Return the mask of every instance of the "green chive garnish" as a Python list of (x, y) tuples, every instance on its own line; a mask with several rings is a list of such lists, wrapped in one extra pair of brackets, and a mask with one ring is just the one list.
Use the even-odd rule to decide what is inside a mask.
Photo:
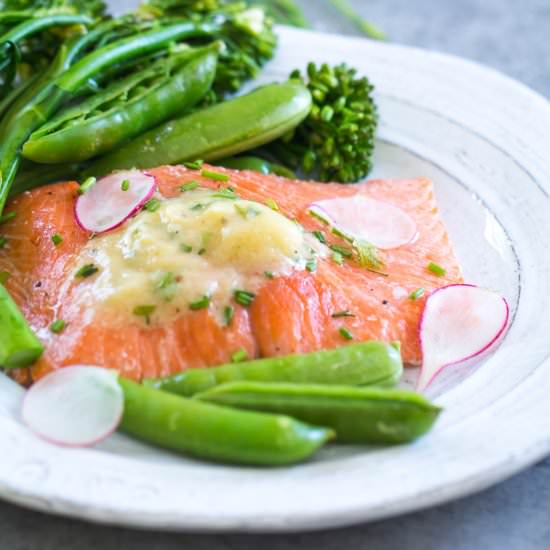
[(326, 225), (330, 225), (330, 221), (326, 218), (317, 212), (313, 210), (309, 210), (308, 213), (313, 217), (317, 219)]
[(239, 197), (236, 193), (232, 188), (220, 188), (217, 192), (213, 193), (212, 197), (214, 198), (218, 198), (231, 200), (235, 200), (239, 198)]
[(93, 264), (86, 264), (77, 271), (76, 276), (78, 278), (85, 278), (89, 277), (93, 275), (99, 271), (99, 268), (97, 267)]
[(266, 278), (270, 279), (274, 279), (274, 274), (270, 271), (265, 271), (264, 274)]
[(61, 333), (64, 329), (66, 325), (65, 321), (61, 319), (58, 319), (51, 324), (49, 328), (52, 333), (57, 334)]
[(201, 176), (217, 181), (219, 181), (226, 182), (230, 180), (230, 176), (226, 174), (205, 169), (204, 168), (201, 172)]
[(235, 290), (234, 295), (235, 301), (239, 304), (245, 307), (249, 307), (252, 303), (255, 298), (255, 294), (247, 291), (241, 290)]
[(193, 170), (197, 170), (201, 169), (205, 161), (201, 160), (195, 160), (197, 161), (184, 162), (183, 165), (187, 168)]
[(230, 326), (234, 317), (234, 308), (230, 305), (229, 305), (224, 308), (224, 318), (225, 326)]
[(0, 284), (5, 284), (11, 276), (11, 275), (9, 272), (5, 271), (0, 271)]
[(4, 237), (0, 237), (0, 249), (4, 248), (7, 243), (7, 239)]
[(425, 289), (423, 288), (419, 288), (409, 294), (409, 299), (414, 301), (418, 299), (425, 294)]
[(13, 211), (1, 216), (0, 217), (0, 223), (4, 223), (9, 221), (15, 218), (17, 213), (14, 211)]
[(379, 255), (378, 249), (373, 245), (366, 241), (357, 239), (353, 241), (353, 247), (357, 254), (360, 266), (372, 270), (379, 270), (384, 264)]
[(334, 251), (333, 250), (332, 259), (335, 263), (339, 265), (343, 265), (344, 263), (344, 259), (343, 255), (340, 252)]
[(274, 199), (270, 198), (268, 198), (265, 202), (268, 207), (275, 211), (279, 211), (279, 207), (277, 203)]
[(351, 258), (353, 255), (353, 251), (348, 248), (337, 245), (331, 245), (330, 248), (333, 252), (340, 254), (341, 256), (347, 258)]
[(144, 317), (147, 324), (150, 324), (150, 317), (154, 312), (156, 310), (156, 306), (154, 305), (139, 305), (134, 308), (133, 313), (134, 315)]
[(446, 270), (442, 267), (434, 262), (430, 262), (427, 267), (429, 271), (430, 271), (434, 274), (439, 277), (442, 277), (446, 275)]
[(232, 363), (239, 363), (247, 360), (248, 356), (247, 351), (243, 348), (240, 349), (231, 356), (231, 359)]
[(317, 262), (315, 258), (310, 258), (306, 263), (305, 267), (308, 272), (315, 272), (317, 268)]
[(346, 328), (345, 327), (341, 327), (339, 330), (340, 335), (345, 339), (348, 340), (353, 340), (353, 336), (350, 331)]
[(55, 233), (51, 238), (52, 241), (55, 246), (56, 246), (60, 245), (63, 241), (63, 239), (60, 234)]
[(193, 211), (198, 211), (206, 208), (207, 205), (204, 203), (197, 203), (190, 208)]
[(79, 194), (83, 194), (85, 193), (95, 185), (97, 181), (95, 177), (88, 177), (79, 187), (78, 192)]
[(193, 311), (195, 311), (203, 309), (208, 308), (210, 304), (210, 297), (206, 295), (205, 294), (202, 298), (196, 301), (189, 304), (189, 308)]
[(330, 316), (335, 319), (337, 318), (354, 317), (356, 316), (351, 312), (348, 310), (344, 310), (342, 311), (336, 312)]
[(243, 218), (248, 220), (257, 216), (261, 213), (259, 211), (251, 206), (245, 207), (241, 205), (237, 204), (233, 205), (237, 211)]
[(324, 235), (321, 231), (320, 231), (317, 230), (312, 233), (317, 239), (321, 243), (326, 245), (327, 243), (326, 239)]
[(191, 191), (196, 189), (200, 186), (199, 182), (193, 180), (193, 181), (188, 182), (179, 187), (181, 192)]
[(158, 210), (160, 208), (161, 204), (161, 203), (158, 199), (154, 198), (150, 200), (144, 205), (144, 209), (145, 209), (150, 212), (154, 212)]
[(336, 227), (332, 227), (331, 229), (331, 233), (336, 236), (344, 239), (351, 242), (353, 239), (343, 232), (337, 228)]
[(186, 253), (191, 253), (192, 251), (192, 247), (189, 245), (183, 243), (181, 244), (180, 245), (180, 250)]
[(128, 191), (130, 187), (130, 181), (127, 179), (126, 179), (122, 181), (121, 186), (121, 190), (124, 191)]
[(162, 295), (167, 302), (171, 301), (175, 297), (177, 290), (177, 285), (174, 273), (170, 272), (166, 272), (160, 276), (156, 284), (156, 288)]

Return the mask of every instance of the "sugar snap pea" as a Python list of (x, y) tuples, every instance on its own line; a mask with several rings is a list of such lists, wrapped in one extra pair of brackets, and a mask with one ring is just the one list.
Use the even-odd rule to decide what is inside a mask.
[(145, 380), (144, 384), (161, 390), (186, 396), (190, 396), (228, 382), (246, 380), (250, 381), (328, 384), (393, 386), (399, 379), (403, 369), (400, 352), (398, 344), (388, 344), (376, 341), (353, 344), (341, 348), (291, 356), (267, 358), (202, 369), (190, 369), (167, 378)]
[(23, 156), (35, 162), (48, 164), (81, 162), (110, 151), (132, 138), (193, 106), (208, 92), (214, 79), (220, 42), (202, 48), (192, 49), (158, 60), (147, 69), (133, 74), (119, 82), (115, 82), (105, 90), (75, 106), (69, 107), (33, 133), (23, 148)]
[(258, 382), (231, 382), (211, 389), (194, 397), (215, 404), (231, 406), (244, 409), (290, 415), (302, 421), (331, 427), (335, 430), (338, 442), (347, 443), (392, 444), (408, 443), (426, 433), (432, 427), (441, 410), (420, 395), (409, 391), (366, 387), (286, 384), (277, 383), (269, 384)]
[(137, 384), (121, 377), (119, 382), (123, 390), (125, 403), (121, 429), (131, 435), (150, 443), (210, 460), (253, 465), (273, 466), (289, 464), (301, 461), (312, 455), (334, 435), (330, 429), (308, 425), (286, 416), (236, 410), (169, 394)]
[(165, 164), (175, 164), (199, 158), (210, 161), (226, 157), (249, 150), (280, 137), (300, 123), (309, 113), (311, 102), (310, 92), (302, 84), (294, 82), (281, 83), (262, 87), (246, 95), (235, 98), (175, 120), (169, 121), (152, 130), (143, 134), (119, 149), (93, 163), (85, 172), (85, 176), (101, 176), (118, 169), (131, 168), (149, 168)]
[(243, 170), (248, 170), (258, 172), (264, 174), (273, 174), (278, 175), (292, 179), (296, 179), (296, 174), (284, 166), (270, 162), (260, 157), (250, 156), (241, 156), (237, 157), (232, 157), (215, 162), (217, 165), (232, 169)]

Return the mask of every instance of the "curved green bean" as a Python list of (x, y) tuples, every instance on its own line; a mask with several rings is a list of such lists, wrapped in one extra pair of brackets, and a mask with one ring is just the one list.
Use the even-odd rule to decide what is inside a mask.
[(203, 48), (188, 50), (167, 59), (161, 59), (145, 70), (131, 75), (122, 81), (112, 85), (103, 92), (95, 95), (81, 103), (62, 112), (33, 134), (23, 147), (23, 156), (35, 162), (49, 164), (82, 162), (98, 155), (106, 153), (139, 134), (196, 104), (209, 90), (214, 79), (220, 43), (215, 43)]
[(190, 396), (228, 382), (237, 381), (285, 382), (300, 383), (394, 386), (402, 375), (403, 367), (398, 344), (388, 344), (376, 341), (353, 344), (335, 349), (282, 357), (267, 358), (201, 369), (190, 369), (167, 378), (145, 380), (144, 384), (165, 391), (185, 396)]
[(335, 435), (330, 429), (308, 425), (286, 416), (235, 410), (173, 395), (140, 385), (120, 377), (119, 382), (123, 390), (125, 401), (121, 429), (131, 435), (150, 443), (172, 450), (211, 460), (252, 465), (273, 466), (290, 464), (304, 460), (313, 454)]
[(329, 426), (335, 430), (338, 442), (347, 443), (392, 444), (408, 443), (426, 433), (432, 427), (441, 410), (420, 395), (407, 391), (365, 387), (313, 385), (271, 384), (256, 382), (234, 382), (213, 388), (198, 395), (194, 398), (216, 404), (236, 407), (242, 409), (290, 415), (302, 421), (318, 425)]
[(265, 86), (245, 95), (196, 112), (182, 118), (170, 121), (140, 136), (119, 149), (95, 162), (86, 170), (85, 175), (98, 177), (118, 169), (131, 168), (149, 168), (166, 164), (175, 164), (199, 158), (209, 161), (230, 156), (256, 147), (283, 135), (298, 124), (308, 115), (311, 104), (311, 94), (301, 83), (289, 82)]

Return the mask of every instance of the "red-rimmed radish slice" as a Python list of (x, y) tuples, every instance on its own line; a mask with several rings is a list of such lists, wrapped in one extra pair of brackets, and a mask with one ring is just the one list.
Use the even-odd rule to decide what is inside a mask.
[(133, 170), (116, 172), (99, 180), (77, 199), (75, 209), (76, 220), (80, 227), (87, 231), (99, 233), (115, 229), (140, 210), (147, 201), (151, 198), (155, 191), (156, 185), (154, 177), (141, 171)]
[(335, 228), (351, 237), (366, 240), (381, 249), (390, 249), (400, 247), (412, 241), (417, 236), (417, 227), (413, 217), (397, 206), (361, 195), (352, 195), (354, 196), (321, 200), (309, 205), (311, 210), (327, 220)]
[(117, 429), (122, 416), (124, 404), (124, 396), (118, 381), (118, 373), (112, 370), (89, 366), (73, 366), (60, 369), (49, 374), (34, 384), (27, 392), (24, 398), (22, 408), (22, 418), (26, 425), (36, 434), (47, 441), (61, 446), (74, 447), (91, 446), (105, 439)]
[(495, 292), (472, 285), (461, 284), (447, 286), (436, 290), (428, 297), (420, 324), (420, 337), (423, 356), (423, 361), (417, 386), (417, 390), (421, 391), (427, 388), (434, 379), (445, 367), (458, 364), (474, 358), (487, 351), (497, 342), (506, 329), (509, 318), (509, 307), (505, 299)]

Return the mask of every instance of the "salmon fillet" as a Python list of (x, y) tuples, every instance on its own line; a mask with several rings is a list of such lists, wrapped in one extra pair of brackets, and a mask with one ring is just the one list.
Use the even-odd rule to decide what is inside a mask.
[[(263, 202), (270, 198), (276, 201), (282, 213), (302, 224), (306, 230), (327, 229), (308, 213), (308, 206), (316, 200), (360, 194), (396, 205), (414, 218), (420, 234), (413, 243), (384, 252), (386, 278), (352, 263), (338, 265), (330, 259), (320, 259), (316, 273), (301, 271), (266, 281), (249, 309), (235, 305), (235, 316), (231, 327), (223, 327), (209, 310), (186, 312), (165, 325), (148, 327), (137, 321), (118, 326), (101, 309), (85, 308), (72, 298), (71, 285), (89, 283), (68, 278), (76, 258), (91, 236), (75, 224), (74, 209), (78, 186), (75, 182), (61, 183), (35, 189), (12, 200), (5, 212), (16, 211), (16, 217), (0, 228), (8, 243), (0, 252), (0, 270), (11, 274), (6, 286), (45, 346), (45, 353), (31, 371), (33, 380), (54, 369), (73, 364), (87, 364), (119, 369), (123, 375), (135, 380), (168, 375), (189, 368), (212, 366), (230, 361), (232, 354), (244, 347), (250, 357), (283, 355), (336, 347), (347, 343), (338, 329), (345, 326), (357, 341), (376, 339), (401, 342), (404, 362), (417, 365), (421, 359), (417, 325), (426, 299), (411, 300), (408, 294), (421, 287), (429, 291), (448, 284), (462, 282), (461, 271), (445, 228), (438, 214), (432, 183), (425, 179), (374, 181), (356, 185), (324, 184), (291, 180), (251, 172), (216, 169), (231, 176), (230, 183), (242, 198)], [(160, 193), (166, 197), (178, 196), (181, 184), (195, 179), (208, 188), (219, 188), (220, 184), (183, 167), (161, 167), (150, 171), (157, 179)], [(67, 324), (62, 334), (52, 334), (48, 327), (56, 319), (64, 319)], [(426, 268), (430, 261), (445, 267), (446, 275), (439, 278)], [(350, 310), (356, 316), (336, 319), (331, 315), (342, 310)], [(61, 245), (55, 247), (51, 238), (56, 232), (64, 237)], [(341, 242), (335, 237), (327, 237), (329, 242)]]

